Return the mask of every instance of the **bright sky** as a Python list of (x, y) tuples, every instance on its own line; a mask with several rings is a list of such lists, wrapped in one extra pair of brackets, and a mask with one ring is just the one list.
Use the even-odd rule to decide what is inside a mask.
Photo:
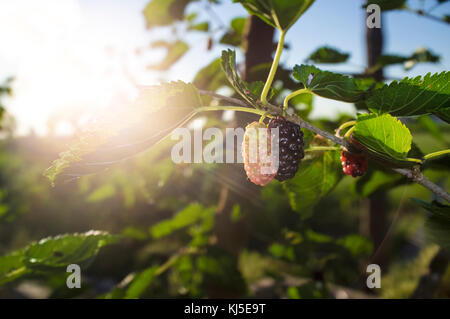
[[(0, 0), (0, 82), (8, 76), (15, 76), (14, 97), (6, 102), (8, 110), (18, 120), (20, 134), (27, 133), (31, 128), (39, 134), (47, 133), (47, 122), (52, 116), (59, 119), (55, 129), (57, 134), (71, 133), (71, 125), (80, 123), (89, 115), (110, 106), (132, 98), (136, 94), (132, 83), (153, 84), (161, 80), (178, 80), (191, 81), (197, 70), (219, 55), (224, 46), (217, 46), (209, 52), (205, 51), (207, 36), (201, 33), (193, 34), (187, 39), (192, 49), (166, 74), (158, 74), (146, 71), (145, 67), (161, 58), (164, 53), (148, 49), (152, 39), (172, 37), (169, 30), (147, 31), (142, 11), (148, 0)], [(292, 66), (303, 61), (316, 48), (326, 44), (353, 53), (349, 62), (339, 66), (319, 66), (327, 69), (358, 73), (363, 70), (365, 62), (364, 39), (364, 14), (360, 0), (318, 0), (288, 34), (287, 41), (293, 48), (282, 55), (282, 62)], [(390, 12), (383, 17), (382, 24), (387, 28), (386, 53), (409, 54), (421, 47), (426, 47), (442, 56), (440, 64), (422, 64), (405, 73), (401, 66), (387, 69), (387, 75), (395, 77), (412, 76), (450, 69), (450, 26), (405, 12)], [(353, 111), (352, 105), (325, 100), (319, 100), (313, 115), (320, 116), (341, 111)], [(224, 0), (222, 5), (216, 9), (223, 23), (227, 24), (233, 17), (247, 15), (240, 5)], [(201, 1), (188, 6), (188, 12), (201, 11), (199, 20), (208, 16)], [(450, 2), (432, 12), (436, 15), (450, 12)], [(145, 48), (144, 54), (136, 55), (136, 48)], [(431, 6), (435, 0), (425, 0), (426, 6)], [(415, 6), (418, 0), (410, 0), (411, 6)]]

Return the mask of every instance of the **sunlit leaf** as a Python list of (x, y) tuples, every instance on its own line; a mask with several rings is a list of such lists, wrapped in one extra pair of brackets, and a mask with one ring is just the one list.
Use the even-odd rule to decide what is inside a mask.
[(124, 106), (116, 110), (84, 131), (74, 143), (54, 161), (44, 174), (53, 183), (56, 177), (63, 172), (69, 176), (79, 176), (100, 171), (108, 167), (140, 152), (152, 146), (166, 136), (176, 127), (180, 125), (192, 116), (196, 108), (204, 105), (197, 90), (192, 84), (179, 81), (143, 88), (139, 92), (139, 96), (132, 104)]
[(412, 141), (412, 137), (409, 129), (396, 118), (388, 114), (384, 114), (379, 116), (375, 114), (359, 114), (352, 136), (366, 148), (388, 159), (392, 158), (397, 159), (404, 159), (407, 155), (411, 148)]
[(174, 21), (183, 19), (186, 6), (191, 2), (195, 1), (197, 0), (151, 0), (147, 5), (143, 11), (146, 22), (147, 29), (152, 27), (169, 25), (173, 23)]
[(209, 23), (207, 22), (202, 22), (200, 23), (189, 25), (188, 30), (196, 31), (200, 31), (205, 32), (209, 31)]
[(180, 59), (189, 49), (189, 45), (182, 41), (179, 40), (171, 43), (164, 41), (158, 41), (152, 44), (152, 48), (165, 48), (167, 51), (165, 58), (160, 62), (156, 64), (149, 65), (148, 68), (152, 70), (164, 71), (168, 69)]

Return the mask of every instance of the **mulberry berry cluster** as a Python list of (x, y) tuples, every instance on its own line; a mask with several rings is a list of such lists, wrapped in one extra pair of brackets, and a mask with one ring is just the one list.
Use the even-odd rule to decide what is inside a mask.
[(342, 152), (341, 150), (341, 158), (340, 158), (343, 168), (343, 172), (347, 175), (349, 175), (353, 177), (361, 176), (367, 171), (368, 167), (368, 162), (366, 157), (365, 156), (352, 153), (343, 150)]
[[(268, 126), (269, 130), (273, 128), (278, 128), (278, 140), (273, 141), (279, 145), (279, 165), (277, 173), (275, 177), (277, 180), (282, 181), (293, 178), (298, 170), (299, 165), (304, 156), (304, 149), (303, 133), (299, 126), (286, 120), (283, 116), (278, 116), (278, 117), (271, 119)], [(276, 134), (272, 131), (272, 138), (276, 138)]]

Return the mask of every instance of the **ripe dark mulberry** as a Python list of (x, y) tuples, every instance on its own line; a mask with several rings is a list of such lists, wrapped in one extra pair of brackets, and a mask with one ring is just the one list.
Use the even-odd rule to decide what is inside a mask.
[(283, 116), (278, 116), (278, 117), (271, 119), (268, 126), (269, 130), (273, 128), (278, 128), (278, 141), (277, 141), (273, 131), (270, 133), (276, 144), (278, 142), (279, 148), (279, 165), (277, 173), (275, 177), (277, 180), (282, 181), (293, 178), (298, 170), (299, 165), (304, 156), (304, 148), (303, 133), (299, 126), (286, 120)]
[(347, 175), (349, 175), (353, 177), (361, 176), (367, 171), (368, 167), (368, 162), (366, 157), (362, 155), (351, 153), (347, 151), (341, 151), (341, 158), (340, 158), (343, 168), (343, 172)]

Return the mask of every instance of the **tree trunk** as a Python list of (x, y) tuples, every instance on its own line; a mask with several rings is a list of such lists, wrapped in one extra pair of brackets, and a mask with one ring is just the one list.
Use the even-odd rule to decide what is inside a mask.
[[(384, 271), (387, 264), (387, 242), (383, 242), (388, 230), (387, 216), (389, 209), (389, 205), (387, 193), (383, 191), (370, 195), (369, 202), (369, 217), (368, 217), (370, 237), (371, 237), (374, 245), (374, 250), (376, 254), (371, 262), (379, 265)], [(367, 70), (376, 65), (377, 60), (383, 51), (383, 28), (367, 28), (366, 19), (364, 20), (366, 32)], [(379, 69), (372, 75), (376, 81), (384, 81), (383, 69)], [(367, 13), (366, 17), (370, 15)]]

